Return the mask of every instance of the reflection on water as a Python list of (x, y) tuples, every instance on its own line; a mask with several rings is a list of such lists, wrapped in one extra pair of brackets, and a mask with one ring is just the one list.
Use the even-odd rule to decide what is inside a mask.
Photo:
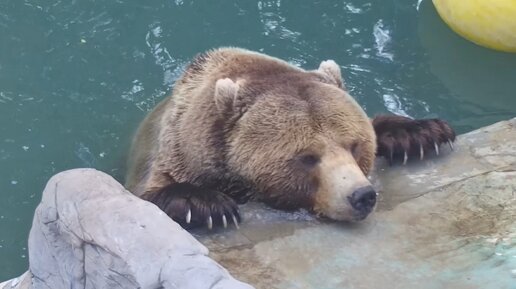
[(120, 181), (123, 175), (127, 150), (132, 133), (147, 111), (170, 92), (171, 86), (191, 57), (204, 50), (224, 45), (239, 46), (268, 53), (308, 69), (316, 68), (322, 60), (333, 59), (341, 65), (347, 86), (369, 115), (390, 112), (416, 117), (443, 117), (462, 132), (503, 119), (515, 116), (516, 56), (489, 51), (475, 46), (457, 36), (442, 23), (428, 1), (292, 1), (199, 1), (185, 0), (141, 2), (123, 0), (111, 1), (75, 1), (5, 0), (0, 2), (0, 121), (0, 175), (0, 184), (0, 280), (21, 273), (26, 267), (26, 241), (33, 213), (43, 187), (50, 176), (65, 169), (92, 166), (111, 174)]

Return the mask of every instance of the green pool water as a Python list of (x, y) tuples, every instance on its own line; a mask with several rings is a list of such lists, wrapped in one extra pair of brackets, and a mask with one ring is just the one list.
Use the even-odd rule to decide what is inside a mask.
[(79, 167), (93, 167), (111, 174), (122, 182), (126, 156), (131, 136), (140, 120), (159, 100), (166, 96), (184, 66), (196, 53), (219, 46), (240, 46), (280, 57), (305, 68), (316, 68), (322, 60), (333, 59), (340, 64), (349, 89), (369, 115), (392, 112), (417, 118), (440, 117), (447, 120), (461, 133), (501, 120), (516, 116), (516, 54), (499, 53), (476, 46), (457, 36), (443, 24), (429, 0), (326, 1), (191, 1), (181, 0), (127, 1), (72, 1), (1, 0), (0, 8), (0, 280), (11, 278), (25, 271), (28, 265), (27, 239), (34, 211), (47, 179), (59, 171)]

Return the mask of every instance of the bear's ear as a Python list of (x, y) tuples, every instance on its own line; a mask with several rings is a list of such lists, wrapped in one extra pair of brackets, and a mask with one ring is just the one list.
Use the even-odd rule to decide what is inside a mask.
[(237, 83), (228, 78), (223, 78), (225, 79), (220, 79), (216, 81), (215, 88), (215, 103), (217, 108), (220, 112), (224, 112), (232, 109), (238, 94), (239, 86)]
[(343, 81), (340, 68), (338, 64), (335, 61), (331, 60), (325, 60), (327, 61), (322, 61), (318, 69), (318, 72), (324, 75), (340, 88), (344, 88), (343, 85)]

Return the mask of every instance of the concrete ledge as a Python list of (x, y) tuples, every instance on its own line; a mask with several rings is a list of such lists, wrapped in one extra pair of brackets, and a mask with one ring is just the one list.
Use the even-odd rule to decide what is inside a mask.
[(377, 213), (364, 223), (350, 224), (319, 222), (306, 213), (286, 214), (255, 204), (244, 205), (244, 222), (239, 230), (207, 235), (202, 232), (196, 233), (197, 238), (210, 249), (210, 255), (237, 277), (259, 288), (335, 288), (358, 289), (370, 288), (425, 289), (448, 288), (489, 289), (515, 289), (516, 276), (516, 119), (505, 121), (459, 136), (453, 153), (443, 147), (439, 156), (431, 155), (424, 161), (414, 160), (407, 165), (389, 167), (379, 159), (373, 179), (380, 192), (381, 200)]
[(385, 161), (379, 159), (374, 176), (376, 184), (380, 191), (384, 191), (382, 203), (382, 209), (392, 208), (398, 204), (453, 183), (494, 171), (513, 167), (516, 163), (516, 118), (510, 120), (499, 122), (459, 136), (455, 144), (453, 154), (449, 147), (442, 147), (439, 157), (431, 156), (425, 161), (411, 160), (407, 166), (398, 166), (388, 167)]

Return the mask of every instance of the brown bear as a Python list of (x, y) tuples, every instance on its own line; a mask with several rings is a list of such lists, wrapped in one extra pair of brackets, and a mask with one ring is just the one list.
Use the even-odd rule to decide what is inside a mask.
[(252, 200), (261, 201), (277, 209), (290, 210), (305, 208), (319, 216), (335, 220), (353, 221), (365, 219), (375, 208), (377, 195), (367, 177), (372, 167), (376, 155), (385, 157), (391, 162), (397, 158), (404, 163), (410, 158), (422, 158), (430, 151), (438, 154), (440, 145), (455, 141), (455, 133), (446, 122), (438, 119), (415, 120), (399, 116), (378, 116), (371, 121), (345, 89), (339, 66), (333, 61), (323, 61), (317, 70), (307, 71), (270, 56), (238, 48), (219, 48), (196, 56), (176, 83), (171, 96), (165, 99), (147, 116), (138, 129), (132, 145), (126, 182), (126, 188), (136, 195), (155, 204), (172, 218), (186, 228), (205, 225), (210, 229), (214, 226), (225, 226), (232, 221), (237, 227), (240, 220), (237, 204)]

